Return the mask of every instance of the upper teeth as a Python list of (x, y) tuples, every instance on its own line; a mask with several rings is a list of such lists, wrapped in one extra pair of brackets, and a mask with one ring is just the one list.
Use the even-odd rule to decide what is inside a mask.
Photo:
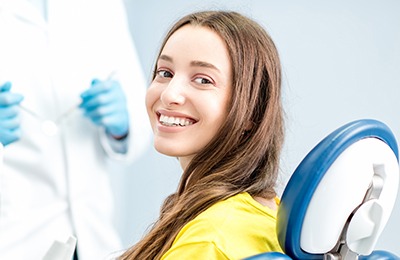
[(170, 116), (160, 115), (160, 120), (161, 124), (169, 126), (187, 126), (193, 124), (193, 122), (187, 119), (183, 118), (179, 118)]

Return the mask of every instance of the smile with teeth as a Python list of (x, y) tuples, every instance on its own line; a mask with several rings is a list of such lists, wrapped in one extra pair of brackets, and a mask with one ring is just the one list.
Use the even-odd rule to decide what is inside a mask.
[(182, 126), (180, 127), (188, 126), (193, 124), (193, 121), (186, 118), (181, 118), (169, 116), (161, 115), (160, 116), (159, 120), (162, 125), (169, 126)]

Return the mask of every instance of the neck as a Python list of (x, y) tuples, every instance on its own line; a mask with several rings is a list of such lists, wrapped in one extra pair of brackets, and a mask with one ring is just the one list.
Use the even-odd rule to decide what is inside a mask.
[(254, 201), (255, 200), (262, 205), (276, 211), (278, 208), (278, 207), (274, 198), (270, 199), (262, 198), (264, 197), (253, 196)]

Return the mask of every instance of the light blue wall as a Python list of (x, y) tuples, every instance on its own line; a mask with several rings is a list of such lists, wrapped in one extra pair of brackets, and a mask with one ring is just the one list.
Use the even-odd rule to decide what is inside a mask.
[[(239, 11), (262, 23), (275, 41), (280, 52), (284, 74), (284, 97), (287, 116), (287, 136), (282, 163), (283, 176), (288, 176), (311, 148), (329, 132), (350, 121), (362, 118), (376, 118), (388, 124), (400, 141), (399, 105), (400, 90), (400, 1), (392, 0), (377, 1), (373, 0), (333, 1), (283, 1), (261, 0), (241, 1), (227, 0), (214, 1), (210, 0), (194, 1), (185, 0), (155, 1), (126, 0), (133, 34), (145, 72), (149, 78), (153, 62), (161, 40), (167, 29), (176, 19), (191, 11), (205, 9), (226, 9)], [(132, 167), (132, 172), (122, 174), (113, 180), (118, 188), (117, 196), (124, 199), (118, 201), (119, 225), (125, 244), (130, 245), (139, 239), (158, 214), (159, 207), (164, 197), (175, 190), (181, 170), (176, 159), (159, 155), (150, 147), (146, 155)], [(399, 238), (400, 230), (400, 195), (394, 211), (377, 247), (400, 254)], [(282, 177), (281, 183), (283, 187), (287, 177)]]

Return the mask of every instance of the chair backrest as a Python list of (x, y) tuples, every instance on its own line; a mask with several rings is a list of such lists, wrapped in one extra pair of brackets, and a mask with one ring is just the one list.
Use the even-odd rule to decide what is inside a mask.
[(293, 259), (336, 259), (357, 259), (358, 255), (370, 255), (391, 213), (396, 199), (399, 181), (399, 175), (398, 148), (396, 140), (390, 129), (382, 122), (370, 119), (363, 119), (346, 124), (333, 132), (312, 149), (299, 165), (291, 177), (283, 193), (280, 208), (278, 212), (278, 224), (277, 229), (279, 241), (284, 252)]

